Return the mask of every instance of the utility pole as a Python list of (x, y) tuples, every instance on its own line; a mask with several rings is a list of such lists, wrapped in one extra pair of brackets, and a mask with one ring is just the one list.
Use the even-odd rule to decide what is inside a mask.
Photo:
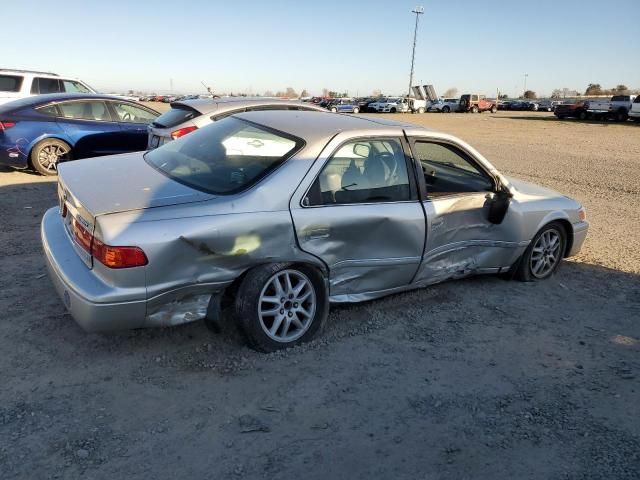
[(424, 9), (422, 6), (418, 6), (411, 12), (416, 14), (414, 34), (412, 55), (410, 76), (409, 83), (408, 93), (408, 97), (411, 97), (411, 89), (413, 81), (414, 67), (415, 55), (417, 35), (418, 25), (420, 15), (424, 14)]
[(526, 88), (528, 73), (525, 73), (524, 76), (524, 82), (523, 99), (525, 95), (525, 93), (527, 90), (527, 86)]

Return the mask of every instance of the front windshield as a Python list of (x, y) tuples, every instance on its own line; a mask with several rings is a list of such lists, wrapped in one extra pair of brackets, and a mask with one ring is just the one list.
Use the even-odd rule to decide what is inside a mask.
[(304, 142), (298, 138), (235, 118), (228, 117), (145, 154), (145, 160), (151, 165), (170, 178), (193, 188), (213, 194), (232, 194), (248, 188), (278, 166), (302, 147)]

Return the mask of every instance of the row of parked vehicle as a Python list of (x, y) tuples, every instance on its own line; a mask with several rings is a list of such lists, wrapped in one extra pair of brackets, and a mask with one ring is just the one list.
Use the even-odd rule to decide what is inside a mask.
[(177, 101), (187, 100), (204, 99), (210, 99), (214, 96), (210, 94), (196, 94), (194, 95), (147, 95), (139, 97), (140, 101), (148, 102), (152, 102), (171, 103)]
[(622, 122), (630, 119), (636, 121), (640, 121), (640, 96), (632, 95), (615, 95), (609, 100), (582, 100), (575, 102), (558, 105), (554, 111), (555, 116), (560, 119), (569, 118), (577, 118), (581, 120), (595, 119), (599, 120), (612, 119)]

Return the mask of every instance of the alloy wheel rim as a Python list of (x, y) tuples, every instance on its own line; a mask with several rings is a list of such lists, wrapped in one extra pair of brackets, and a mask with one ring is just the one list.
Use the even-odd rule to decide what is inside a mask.
[(553, 270), (557, 264), (561, 255), (561, 251), (560, 247), (562, 242), (559, 232), (554, 229), (549, 229), (542, 233), (536, 242), (532, 250), (530, 265), (532, 275), (537, 278), (543, 278), (549, 275)]
[(60, 145), (52, 144), (46, 146), (42, 148), (38, 154), (38, 161), (41, 166), (48, 171), (52, 172), (57, 170), (57, 165), (60, 160), (66, 159), (69, 152), (66, 148)]
[(258, 313), (261, 327), (266, 335), (274, 341), (285, 343), (297, 340), (307, 332), (314, 318), (317, 304), (315, 291), (311, 282), (307, 276), (296, 270), (287, 269), (276, 273), (267, 281), (260, 294), (258, 305)]

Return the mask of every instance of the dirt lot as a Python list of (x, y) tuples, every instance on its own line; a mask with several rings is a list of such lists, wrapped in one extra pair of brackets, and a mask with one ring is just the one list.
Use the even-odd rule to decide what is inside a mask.
[(39, 244), (39, 221), (45, 209), (55, 204), (54, 182), (28, 173), (0, 170), (0, 241), (3, 247), (0, 259), (0, 377), (0, 478), (166, 479), (243, 478), (520, 479), (640, 479), (640, 125), (557, 121), (549, 114), (504, 112), (495, 115), (431, 114), (397, 117), (458, 135), (474, 145), (505, 173), (548, 186), (583, 201), (592, 225), (584, 251), (545, 283), (526, 284), (489, 277), (472, 278), (354, 306), (334, 308), (324, 335), (307, 346), (267, 356), (249, 350), (233, 326), (214, 336), (200, 322), (172, 329), (127, 332), (113, 336), (85, 335), (66, 313), (46, 277)]

